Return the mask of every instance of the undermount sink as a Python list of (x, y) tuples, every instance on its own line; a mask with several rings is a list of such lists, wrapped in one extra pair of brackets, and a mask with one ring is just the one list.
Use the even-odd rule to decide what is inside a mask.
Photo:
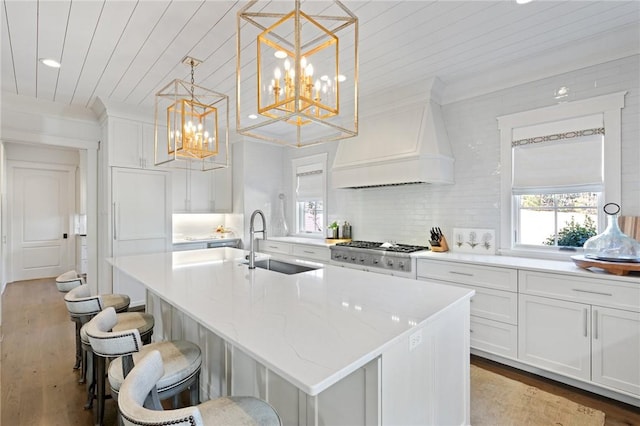
[(285, 262), (277, 260), (268, 259), (260, 260), (254, 262), (256, 267), (281, 273), (289, 275), (294, 274), (306, 272), (315, 270), (320, 269), (320, 267), (316, 267), (292, 263)]

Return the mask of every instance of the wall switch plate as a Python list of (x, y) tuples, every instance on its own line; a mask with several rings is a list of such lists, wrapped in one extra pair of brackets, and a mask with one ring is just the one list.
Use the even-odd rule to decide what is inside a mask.
[(409, 340), (409, 351), (413, 350), (422, 343), (422, 330), (420, 329), (410, 335)]

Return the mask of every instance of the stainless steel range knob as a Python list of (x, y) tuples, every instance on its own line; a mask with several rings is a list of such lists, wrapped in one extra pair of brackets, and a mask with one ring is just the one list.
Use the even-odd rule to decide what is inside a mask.
[(392, 260), (388, 260), (387, 265), (389, 266), (393, 266), (393, 262)]
[(399, 263), (399, 267), (402, 268), (404, 268), (405, 264), (404, 265), (404, 261), (400, 261)]

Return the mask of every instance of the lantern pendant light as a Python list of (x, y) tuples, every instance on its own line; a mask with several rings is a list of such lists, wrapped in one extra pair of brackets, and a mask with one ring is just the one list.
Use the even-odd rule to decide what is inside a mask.
[(237, 96), (236, 121), (238, 133), (286, 145), (301, 147), (356, 136), (358, 131), (358, 18), (339, 1), (323, 2), (306, 2), (303, 12), (300, 0), (293, 0), (293, 11), (290, 2), (264, 2), (253, 0), (240, 10), (237, 21)]
[(228, 96), (194, 84), (194, 68), (202, 62), (187, 56), (181, 62), (191, 67), (191, 82), (176, 79), (156, 94), (155, 113), (155, 164), (179, 168), (206, 170), (228, 167)]

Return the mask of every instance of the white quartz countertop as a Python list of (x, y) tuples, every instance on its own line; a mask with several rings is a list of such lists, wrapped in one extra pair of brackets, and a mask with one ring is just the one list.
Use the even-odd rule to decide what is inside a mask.
[(636, 274), (632, 274), (625, 276), (620, 276), (612, 274), (598, 268), (592, 268), (586, 269), (578, 267), (573, 261), (554, 260), (498, 255), (484, 255), (463, 253), (447, 252), (420, 252), (420, 254), (411, 254), (417, 259), (429, 259), (492, 266), (506, 267), (529, 270), (547, 272), (561, 273), (580, 276), (588, 276), (600, 278), (604, 278), (617, 281), (640, 283), (640, 275)]
[(143, 284), (152, 292), (181, 310), (219, 336), (240, 349), (308, 394), (315, 395), (382, 354), (383, 350), (398, 339), (408, 338), (413, 327), (428, 325), (429, 321), (450, 306), (459, 303), (467, 303), (474, 292), (467, 289), (331, 266), (304, 273), (287, 275), (258, 268), (251, 270), (243, 263), (246, 251), (229, 248), (211, 249), (117, 257), (109, 260), (115, 267)]
[(240, 238), (227, 233), (222, 233), (220, 234), (205, 235), (187, 236), (174, 236), (172, 240), (173, 244), (201, 243), (211, 242), (212, 241), (217, 242), (234, 241)]
[(290, 243), (297, 244), (304, 244), (316, 246), (329, 247), (336, 243), (327, 243), (325, 239), (314, 238), (294, 237), (287, 236), (285, 237), (272, 237), (268, 236), (267, 240), (277, 241)]

